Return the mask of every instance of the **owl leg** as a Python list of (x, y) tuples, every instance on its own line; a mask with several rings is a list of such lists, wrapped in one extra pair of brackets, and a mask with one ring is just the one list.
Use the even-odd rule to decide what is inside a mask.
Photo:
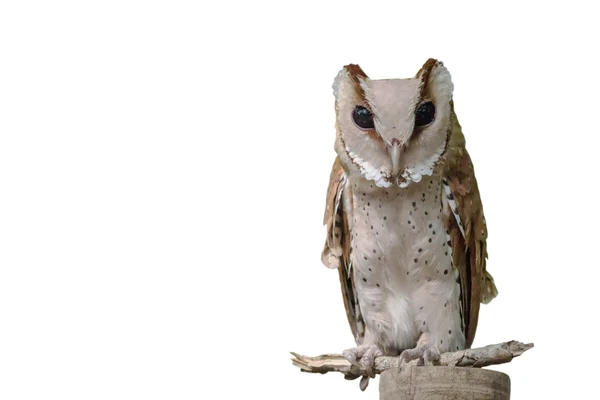
[(427, 362), (435, 362), (440, 360), (440, 354), (438, 350), (435, 345), (429, 342), (429, 336), (428, 332), (424, 332), (419, 339), (415, 348), (411, 349), (407, 349), (403, 351), (400, 355), (401, 361), (408, 362), (413, 360), (418, 359), (418, 365), (423, 365)]
[(358, 365), (357, 359), (360, 359), (360, 364), (366, 369), (369, 376), (374, 377), (373, 369), (375, 358), (383, 355), (381, 349), (376, 345), (363, 344), (351, 349), (344, 350), (343, 355), (348, 361), (355, 365)]

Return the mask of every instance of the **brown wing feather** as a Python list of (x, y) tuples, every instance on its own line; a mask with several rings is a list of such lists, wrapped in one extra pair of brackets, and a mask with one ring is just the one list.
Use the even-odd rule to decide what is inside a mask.
[(448, 148), (445, 156), (444, 175), (449, 184), (451, 195), (455, 203), (456, 208), (448, 213), (445, 221), (450, 237), (453, 255), (453, 262), (459, 272), (461, 288), (462, 306), (462, 314), (465, 326), (465, 331), (468, 348), (472, 345), (477, 327), (480, 304), (489, 302), (498, 294), (492, 277), (486, 270), (487, 248), (486, 249), (487, 231), (482, 204), (472, 162), (466, 148), (463, 134), (455, 114), (452, 111), (452, 126)]
[(343, 193), (346, 174), (338, 158), (336, 158), (331, 171), (326, 203), (324, 222), (327, 228), (327, 236), (321, 258), (324, 265), (330, 268), (338, 268), (344, 304), (349, 324), (356, 342), (360, 343), (364, 334), (364, 325), (356, 297), (353, 277), (350, 273), (350, 237), (347, 213), (343, 210), (344, 196), (351, 198), (350, 193)]

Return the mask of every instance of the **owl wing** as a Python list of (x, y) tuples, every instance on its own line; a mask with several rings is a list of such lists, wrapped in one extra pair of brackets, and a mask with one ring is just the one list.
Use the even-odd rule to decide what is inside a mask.
[(487, 248), (486, 250), (487, 229), (480, 196), (472, 162), (466, 149), (464, 137), (455, 114), (452, 112), (452, 127), (444, 165), (444, 174), (443, 185), (445, 192), (445, 221), (446, 229), (449, 234), (452, 251), (453, 264), (458, 269), (461, 289), (462, 317), (464, 322), (466, 339), (468, 348), (472, 345), (477, 327), (480, 303), (489, 303), (498, 293), (493, 278), (486, 270)]
[(364, 323), (355, 293), (354, 279), (351, 273), (350, 248), (350, 232), (347, 213), (344, 209), (344, 200), (351, 200), (350, 188), (346, 186), (346, 174), (337, 156), (331, 171), (329, 184), (327, 193), (325, 213), (323, 222), (326, 227), (326, 239), (321, 259), (325, 266), (338, 269), (345, 309), (352, 332), (356, 342), (361, 343), (364, 336)]

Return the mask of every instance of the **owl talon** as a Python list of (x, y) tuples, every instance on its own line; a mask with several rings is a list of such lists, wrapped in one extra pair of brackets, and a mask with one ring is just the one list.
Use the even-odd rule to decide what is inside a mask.
[(367, 376), (363, 376), (360, 381), (359, 386), (359, 387), (361, 391), (365, 391), (368, 386), (369, 382), (369, 377)]
[(434, 363), (440, 360), (440, 353), (435, 346), (427, 344), (423, 344), (412, 349), (408, 349), (403, 351), (400, 355), (401, 363), (403, 362), (407, 363), (413, 360), (418, 360), (417, 365), (422, 367), (426, 362)]
[[(355, 348), (349, 349), (343, 351), (343, 356), (352, 364), (358, 367), (364, 367), (366, 370), (369, 377), (375, 377), (375, 373), (373, 369), (375, 360), (375, 358), (384, 355), (377, 345), (361, 345)], [(356, 361), (360, 358), (360, 363)]]
[(358, 353), (357, 349), (349, 349), (343, 351), (343, 357), (353, 365), (360, 368), (361, 364), (357, 362), (357, 353)]
[(375, 376), (373, 369), (375, 362), (375, 358), (383, 355), (382, 351), (376, 346), (371, 346), (365, 353), (361, 359), (361, 363), (365, 366), (368, 376), (374, 378)]

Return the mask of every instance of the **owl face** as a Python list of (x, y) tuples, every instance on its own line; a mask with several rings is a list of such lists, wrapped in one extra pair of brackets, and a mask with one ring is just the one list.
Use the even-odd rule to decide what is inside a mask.
[(421, 180), (423, 176), (432, 175), (440, 157), (445, 150), (451, 124), (453, 84), (448, 70), (437, 60), (429, 59), (418, 72), (414, 78), (404, 79), (388, 79), (370, 80), (358, 65), (347, 65), (338, 73), (333, 85), (337, 118), (336, 123), (337, 133), (335, 149), (346, 168), (359, 174), (381, 187), (388, 187), (396, 184), (402, 187)]

